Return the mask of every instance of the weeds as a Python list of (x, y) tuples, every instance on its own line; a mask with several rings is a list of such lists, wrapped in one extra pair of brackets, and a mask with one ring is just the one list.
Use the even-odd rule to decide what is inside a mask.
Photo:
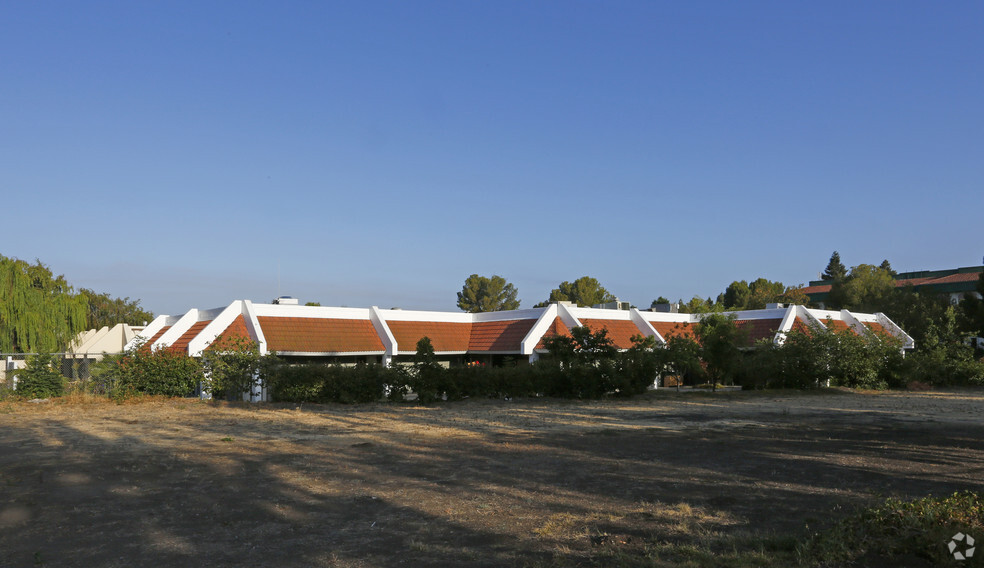
[[(814, 535), (800, 550), (801, 560), (808, 565), (820, 562), (865, 562), (866, 558), (892, 558), (917, 557), (937, 566), (953, 560), (947, 545), (953, 535), (960, 533), (984, 536), (984, 494), (967, 491), (941, 498), (929, 497), (908, 502), (890, 498), (882, 505), (865, 509), (839, 522), (826, 531)], [(977, 561), (966, 566), (982, 565)]]

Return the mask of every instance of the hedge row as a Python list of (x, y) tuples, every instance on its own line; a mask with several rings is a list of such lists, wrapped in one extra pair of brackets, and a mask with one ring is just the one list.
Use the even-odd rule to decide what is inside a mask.
[(655, 373), (622, 360), (603, 360), (592, 366), (582, 365), (563, 367), (554, 362), (540, 362), (530, 365), (522, 364), (509, 367), (465, 366), (447, 368), (439, 365), (419, 364), (389, 367), (373, 364), (352, 366), (313, 364), (280, 364), (266, 370), (263, 378), (274, 402), (316, 402), (363, 403), (387, 399), (397, 401), (415, 399), (420, 403), (468, 398), (490, 398), (548, 396), (564, 398), (598, 398), (604, 396), (631, 396), (645, 391), (656, 379)]

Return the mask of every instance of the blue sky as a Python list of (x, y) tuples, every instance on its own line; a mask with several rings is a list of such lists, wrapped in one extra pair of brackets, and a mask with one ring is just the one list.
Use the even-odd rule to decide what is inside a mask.
[(135, 299), (157, 314), (220, 306), (240, 297), (265, 302), (283, 293), (328, 305), (452, 309), (468, 274), (500, 275), (516, 285), (524, 308), (542, 300), (561, 282), (589, 274), (622, 299), (646, 308), (655, 297), (717, 296), (732, 280), (764, 277), (793, 285), (814, 279), (836, 249), (847, 266), (889, 259), (898, 271), (980, 265), (984, 252), (984, 4), (977, 2), (552, 2), (0, 2), (0, 189), (4, 197), (0, 255), (42, 261), (76, 285)]

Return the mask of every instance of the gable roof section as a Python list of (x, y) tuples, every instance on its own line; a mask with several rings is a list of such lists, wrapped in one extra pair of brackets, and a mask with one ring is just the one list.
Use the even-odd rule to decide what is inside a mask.
[(522, 341), (536, 323), (537, 319), (524, 319), (520, 320), (507, 320), (480, 322), (471, 323), (470, 339), (468, 345), (468, 351), (483, 352), (521, 352), (521, 345)]
[(686, 322), (660, 321), (648, 321), (664, 339), (669, 340), (670, 336), (693, 337), (693, 324)]
[(234, 321), (208, 345), (207, 350), (222, 349), (224, 342), (241, 338), (246, 340), (253, 341), (245, 322), (245, 317), (240, 314)]
[(256, 316), (267, 342), (267, 348), (271, 351), (299, 353), (384, 353), (384, 347), (370, 321), (354, 319), (297, 317)]
[(152, 345), (173, 326), (165, 325), (156, 333), (148, 340), (142, 345), (142, 349), (150, 349)]
[(425, 336), (429, 338), (435, 352), (468, 352), (470, 342), (472, 323), (456, 322), (387, 320), (386, 323), (397, 341), (399, 353), (415, 353), (418, 341)]
[(187, 353), (189, 343), (213, 320), (203, 320), (195, 323), (177, 340), (168, 347), (170, 351)]
[(879, 322), (873, 322), (865, 321), (864, 324), (867, 328), (876, 334), (880, 336), (887, 337), (891, 337), (891, 333)]
[(773, 340), (775, 336), (782, 324), (782, 317), (775, 319), (759, 319), (737, 320), (735, 322), (736, 327), (747, 334), (747, 344), (750, 346), (763, 339)]
[(621, 349), (628, 349), (633, 346), (632, 337), (644, 335), (635, 323), (630, 320), (623, 320), (592, 318), (586, 318), (582, 317), (580, 320), (582, 324), (592, 330), (593, 333), (597, 333), (602, 329), (606, 330), (608, 336), (616, 348)]
[(545, 349), (544, 339), (558, 335), (570, 337), (570, 330), (559, 316), (554, 319), (549, 328), (544, 333), (536, 345), (536, 349)]

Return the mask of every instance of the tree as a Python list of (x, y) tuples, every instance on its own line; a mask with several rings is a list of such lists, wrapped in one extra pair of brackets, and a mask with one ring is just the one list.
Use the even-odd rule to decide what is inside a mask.
[(893, 277), (897, 275), (896, 271), (892, 269), (890, 262), (886, 258), (878, 267), (890, 273)]
[(239, 336), (220, 336), (202, 353), (201, 363), (204, 374), (204, 387), (215, 399), (240, 399), (245, 392), (253, 396), (255, 383), (261, 367), (261, 357), (257, 343), (250, 338)]
[(829, 262), (821, 277), (822, 280), (829, 281), (837, 281), (847, 277), (847, 268), (841, 261), (839, 253), (835, 250), (830, 258)]
[(617, 298), (610, 293), (594, 278), (587, 276), (583, 276), (572, 283), (567, 281), (562, 282), (557, 288), (552, 290), (548, 300), (543, 305), (560, 301), (570, 301), (581, 307), (588, 307), (613, 301)]
[(133, 325), (142, 325), (154, 319), (154, 315), (140, 307), (139, 300), (131, 301), (129, 297), (123, 298), (112, 298), (106, 293), (97, 293), (92, 290), (83, 288), (79, 290), (79, 295), (84, 298), (88, 306), (86, 325), (90, 329), (98, 329), (104, 326), (111, 327), (119, 323), (127, 323)]
[(718, 302), (727, 310), (741, 310), (762, 309), (771, 303), (808, 304), (810, 299), (802, 292), (801, 287), (787, 287), (781, 282), (774, 282), (764, 278), (758, 278), (750, 284), (743, 280), (732, 282), (720, 297)]
[(653, 300), (650, 307), (654, 308), (658, 305), (663, 305), (670, 304), (670, 300), (662, 296), (661, 296), (654, 300)]
[(725, 309), (733, 309), (738, 310), (745, 309), (749, 302), (752, 293), (747, 282), (744, 280), (739, 281), (733, 281), (727, 288), (724, 293), (722, 300)]
[(17, 394), (29, 398), (45, 398), (61, 396), (64, 394), (64, 379), (59, 371), (54, 368), (57, 363), (56, 358), (50, 354), (42, 353), (28, 357), (26, 368), (17, 373)]
[(702, 318), (695, 328), (694, 333), (700, 348), (700, 354), (712, 383), (731, 384), (738, 373), (742, 362), (742, 355), (740, 349), (747, 341), (747, 335), (737, 327), (734, 316), (726, 316), (722, 314), (711, 314)]
[(959, 306), (960, 310), (959, 317), (960, 327), (963, 332), (979, 337), (984, 337), (984, 298), (984, 272), (982, 272), (976, 285), (978, 294), (983, 298), (978, 298), (970, 294), (965, 295)]
[(764, 278), (758, 278), (749, 285), (750, 295), (748, 302), (744, 309), (764, 309), (768, 303), (778, 303), (787, 289), (783, 283), (770, 281)]
[(473, 274), (466, 279), (461, 291), (457, 295), (457, 306), (465, 312), (473, 313), (512, 310), (517, 309), (521, 303), (517, 298), (518, 291), (512, 284), (507, 282), (503, 277), (496, 275), (489, 277)]
[[(665, 365), (664, 372), (669, 375), (676, 375), (676, 386), (700, 383), (704, 375), (704, 370), (700, 360), (700, 346), (692, 337), (673, 334), (668, 337), (666, 343), (663, 354), (663, 358)], [(670, 377), (664, 376), (664, 386), (668, 386), (665, 380)]]
[(841, 308), (866, 312), (877, 311), (878, 307), (884, 304), (896, 289), (895, 280), (890, 272), (874, 265), (862, 264), (852, 268), (850, 274), (845, 278), (834, 281), (830, 294), (830, 302), (832, 306)]
[(724, 310), (724, 306), (722, 303), (711, 301), (713, 300), (709, 297), (705, 299), (695, 295), (689, 302), (683, 303), (681, 299), (679, 312), (684, 313), (704, 313), (719, 312)]
[(802, 284), (797, 286), (788, 286), (785, 291), (779, 299), (780, 303), (788, 304), (803, 305), (805, 306), (810, 304), (810, 298), (803, 290)]
[(75, 294), (62, 275), (54, 276), (49, 268), (39, 261), (32, 265), (22, 260), (7, 258), (0, 254), (0, 346), (0, 352), (60, 352), (76, 334), (85, 329), (87, 306), (84, 297)]

